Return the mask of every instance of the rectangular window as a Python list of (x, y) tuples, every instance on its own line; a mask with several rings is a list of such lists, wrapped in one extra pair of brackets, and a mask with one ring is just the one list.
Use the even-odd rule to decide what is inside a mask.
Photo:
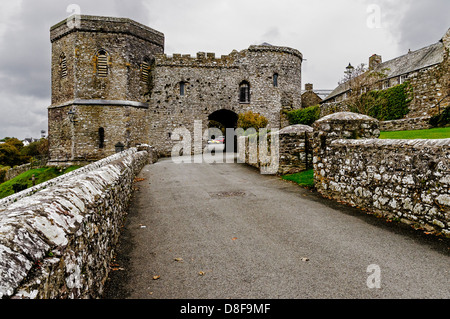
[(185, 82), (180, 82), (180, 96), (184, 96), (185, 94)]
[(408, 77), (408, 76), (406, 73), (405, 75), (401, 75), (400, 78), (400, 84), (402, 84), (407, 81)]
[(98, 131), (99, 139), (99, 148), (102, 149), (106, 146), (104, 144), (105, 138), (105, 132), (103, 127), (100, 127)]

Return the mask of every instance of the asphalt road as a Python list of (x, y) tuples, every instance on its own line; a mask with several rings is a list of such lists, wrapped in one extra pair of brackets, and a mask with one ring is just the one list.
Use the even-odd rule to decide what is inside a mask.
[(136, 190), (120, 240), (115, 264), (106, 288), (104, 299), (275, 299), (394, 298), (450, 298), (450, 257), (448, 241), (435, 238), (405, 226), (387, 222), (353, 208), (321, 198), (318, 194), (273, 176), (262, 175), (254, 168), (241, 164), (175, 164), (169, 158), (144, 168), (139, 177), (143, 180), (136, 183)]

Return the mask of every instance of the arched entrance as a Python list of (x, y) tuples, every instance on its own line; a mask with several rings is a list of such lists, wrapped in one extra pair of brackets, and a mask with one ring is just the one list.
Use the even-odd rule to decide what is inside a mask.
[[(221, 130), (224, 136), (226, 136), (226, 129), (229, 128), (233, 129), (233, 130), (237, 128), (238, 116), (235, 112), (225, 109), (221, 109), (212, 113), (208, 116), (209, 123), (207, 128), (217, 128)], [(225, 149), (225, 151), (230, 152), (237, 152), (237, 143), (235, 135), (234, 137), (234, 149)]]

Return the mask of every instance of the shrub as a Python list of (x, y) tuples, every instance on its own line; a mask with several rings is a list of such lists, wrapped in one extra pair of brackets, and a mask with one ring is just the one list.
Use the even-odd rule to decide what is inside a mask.
[(353, 112), (366, 114), (381, 121), (395, 120), (404, 118), (409, 111), (409, 105), (412, 99), (412, 86), (407, 82), (384, 90), (374, 90), (361, 95), (357, 104), (351, 106), (351, 111)]
[(12, 185), (12, 186), (14, 193), (17, 193), (24, 190), (28, 188), (27, 184), (23, 183), (16, 183)]
[(437, 115), (430, 118), (429, 123), (434, 127), (440, 127), (445, 126), (450, 123), (450, 106), (448, 107), (446, 107), (442, 113)]
[(0, 166), (0, 184), (5, 182), (6, 178), (6, 174), (8, 170), (8, 168), (1, 168)]
[(308, 125), (312, 125), (315, 121), (319, 119), (320, 115), (320, 108), (319, 104), (314, 106), (308, 107), (304, 109), (300, 109), (291, 111), (287, 113), (287, 117), (289, 121), (290, 125), (301, 124)]
[(253, 128), (258, 131), (258, 130), (262, 128), (266, 128), (268, 124), (268, 120), (263, 116), (257, 113), (253, 113), (252, 111), (248, 111), (248, 112), (241, 114), (239, 114), (237, 126), (242, 129), (246, 130), (250, 128)]

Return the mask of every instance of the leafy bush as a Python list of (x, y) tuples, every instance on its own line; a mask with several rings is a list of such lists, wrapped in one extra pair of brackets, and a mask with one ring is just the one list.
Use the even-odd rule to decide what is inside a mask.
[(446, 107), (442, 113), (438, 115), (431, 117), (429, 121), (430, 125), (431, 125), (434, 127), (442, 127), (448, 125), (446, 124), (450, 124), (450, 106), (448, 107)]
[(263, 116), (257, 113), (253, 113), (252, 111), (249, 111), (243, 114), (239, 114), (238, 120), (237, 127), (246, 130), (250, 128), (253, 128), (258, 131), (258, 130), (262, 128), (266, 128), (268, 124), (268, 120)]
[(7, 174), (8, 168), (6, 167), (0, 167), (0, 184), (4, 182), (5, 182), (6, 176), (6, 172)]
[(28, 188), (27, 184), (23, 183), (14, 183), (13, 185), (12, 183), (12, 188), (15, 194), (16, 193), (17, 193), (24, 190)]
[(314, 106), (308, 107), (304, 109), (300, 109), (291, 111), (287, 113), (287, 117), (291, 125), (300, 124), (308, 125), (312, 125), (315, 121), (319, 119), (320, 115), (320, 108), (319, 104)]
[(376, 90), (365, 93), (360, 96), (359, 107), (357, 108), (351, 107), (351, 111), (368, 115), (381, 121), (395, 120), (404, 118), (409, 111), (409, 105), (412, 99), (412, 86), (407, 82), (384, 90)]

